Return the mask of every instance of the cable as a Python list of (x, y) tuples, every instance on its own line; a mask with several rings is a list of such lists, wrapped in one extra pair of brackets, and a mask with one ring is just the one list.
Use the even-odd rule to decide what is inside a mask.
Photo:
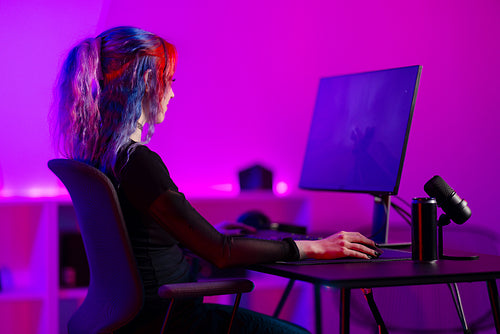
[(407, 206), (410, 208), (411, 208), (411, 204), (407, 201), (401, 197), (397, 195), (394, 195), (396, 196), (392, 196), (402, 202)]
[[(406, 210), (398, 204), (391, 202), (391, 205), (395, 210), (405, 221), (411, 225), (411, 213), (407, 210)], [(405, 200), (398, 196), (394, 196), (394, 198), (398, 199), (400, 201), (408, 207), (411, 208), (411, 204)]]
[(406, 222), (411, 226), (411, 214), (410, 214), (405, 210), (396, 204), (392, 203), (391, 205), (393, 208), (405, 221)]
[(370, 288), (363, 288), (361, 289), (362, 291), (364, 296), (368, 303), (370, 309), (374, 317), (378, 327), (378, 330), (379, 334), (388, 334), (388, 331), (386, 327), (382, 317), (375, 302), (373, 295), (372, 289)]

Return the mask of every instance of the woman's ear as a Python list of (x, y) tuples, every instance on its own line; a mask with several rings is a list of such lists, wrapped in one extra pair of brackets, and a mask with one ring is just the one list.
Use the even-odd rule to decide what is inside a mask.
[(145, 85), (145, 92), (148, 93), (149, 91), (149, 82), (150, 76), (153, 70), (149, 69), (144, 73), (144, 77), (143, 77)]

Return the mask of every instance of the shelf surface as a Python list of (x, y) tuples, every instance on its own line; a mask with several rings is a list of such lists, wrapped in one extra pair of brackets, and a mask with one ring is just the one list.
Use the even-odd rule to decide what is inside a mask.
[(5, 301), (31, 301), (29, 300), (37, 301), (41, 301), (47, 298), (46, 292), (34, 289), (24, 288), (26, 289), (17, 289), (4, 291), (0, 291), (0, 302)]

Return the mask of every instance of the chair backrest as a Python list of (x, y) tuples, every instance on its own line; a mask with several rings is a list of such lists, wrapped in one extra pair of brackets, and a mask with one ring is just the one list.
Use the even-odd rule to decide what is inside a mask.
[(90, 271), (90, 282), (87, 295), (83, 303), (68, 322), (68, 330), (70, 334), (77, 334), (110, 333), (129, 322), (138, 312), (142, 306), (143, 300), (143, 289), (116, 192), (108, 177), (97, 169), (81, 162), (65, 159), (55, 159), (48, 162), (49, 167), (65, 185), (72, 199), (84, 244)]

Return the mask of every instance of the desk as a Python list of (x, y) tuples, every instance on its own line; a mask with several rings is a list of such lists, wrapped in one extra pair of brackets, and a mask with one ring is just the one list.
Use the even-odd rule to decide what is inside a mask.
[(496, 279), (500, 278), (500, 256), (486, 255), (480, 255), (479, 259), (466, 261), (442, 260), (428, 263), (409, 261), (400, 261), (344, 262), (329, 264), (307, 265), (273, 264), (251, 266), (249, 269), (256, 271), (311, 283), (316, 286), (321, 285), (340, 288), (340, 333), (345, 334), (349, 333), (350, 301), (350, 289), (432, 284), (485, 281), (486, 283), (497, 333), (500, 333), (500, 309)]

